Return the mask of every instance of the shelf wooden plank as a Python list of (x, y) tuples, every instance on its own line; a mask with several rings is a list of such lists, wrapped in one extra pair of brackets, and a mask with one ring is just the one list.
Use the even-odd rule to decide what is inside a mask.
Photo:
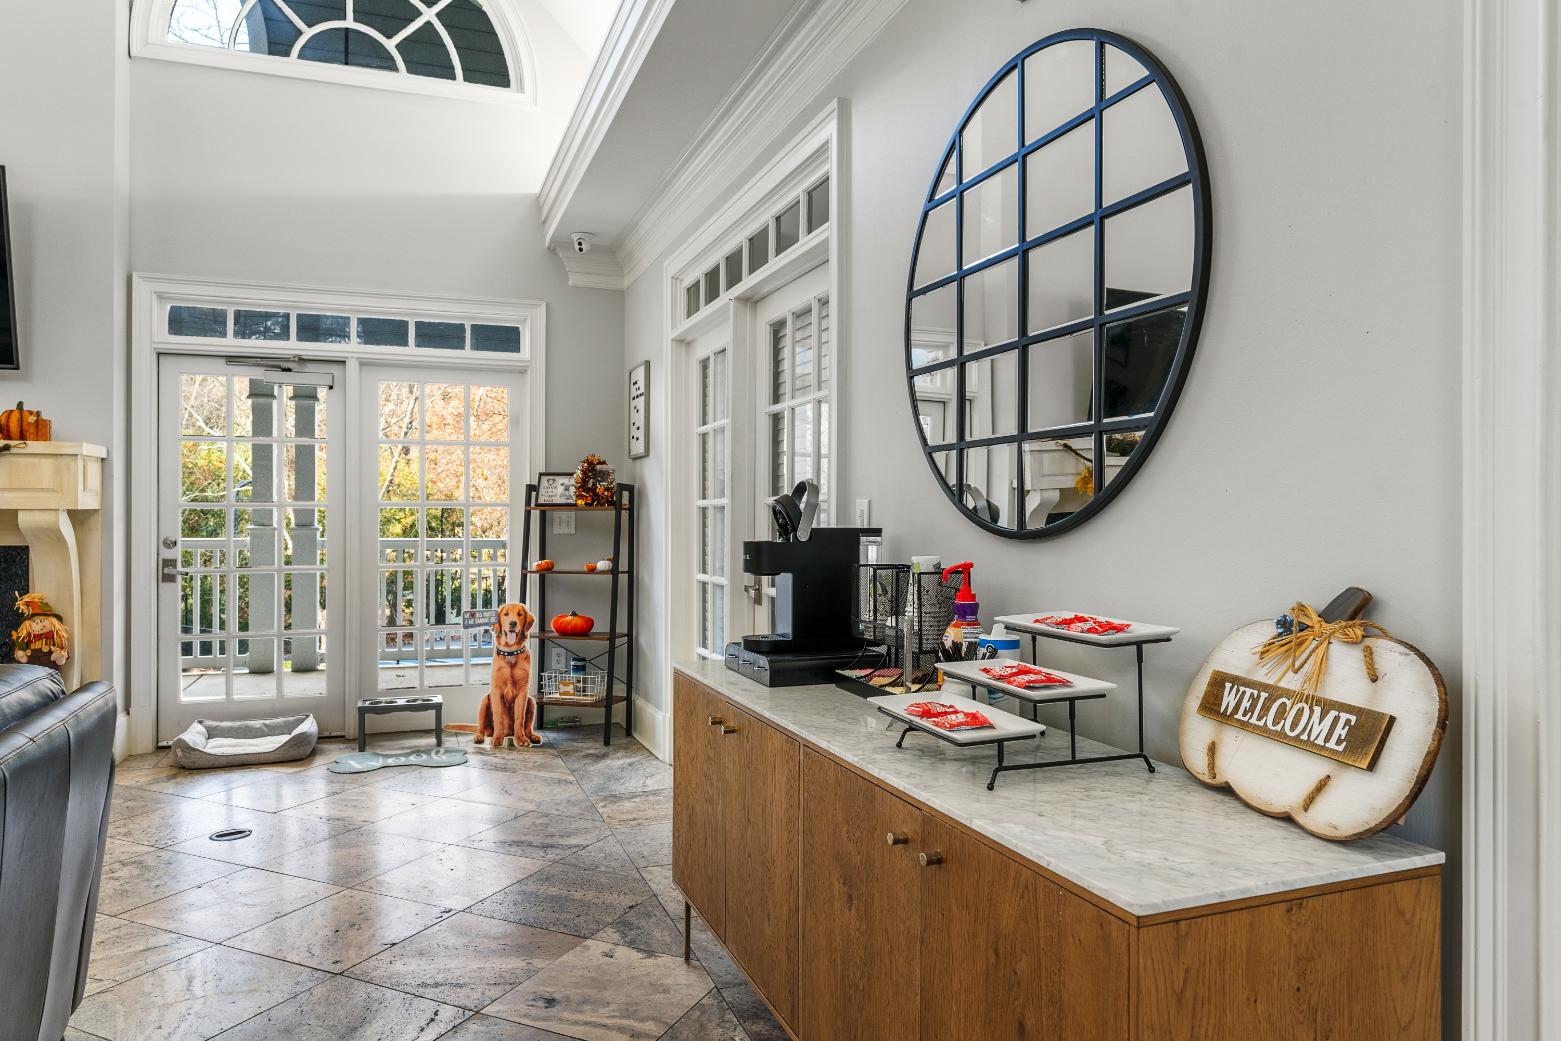
[(604, 708), (606, 704), (606, 697), (591, 699), (563, 698), (559, 697), (542, 697), (538, 699), (543, 705), (555, 707), (570, 707), (594, 709)]
[(607, 642), (611, 639), (628, 640), (629, 633), (619, 633), (616, 637), (612, 637), (605, 633), (594, 633), (572, 636), (565, 636), (552, 631), (544, 631), (539, 633), (532, 633), (530, 639), (560, 642), (577, 641)]
[(598, 571), (590, 572), (572, 569), (568, 570), (555, 568), (548, 570), (527, 569), (525, 573), (535, 575), (561, 575), (584, 576), (601, 576), (605, 577), (613, 575), (625, 576), (629, 573), (625, 570), (611, 571)]
[[(578, 512), (612, 512), (620, 507), (615, 505), (597, 506), (579, 506), (571, 504), (536, 504), (525, 507), (528, 511), (537, 512), (563, 511)], [(626, 512), (632, 509), (632, 504), (625, 504), (620, 508)]]

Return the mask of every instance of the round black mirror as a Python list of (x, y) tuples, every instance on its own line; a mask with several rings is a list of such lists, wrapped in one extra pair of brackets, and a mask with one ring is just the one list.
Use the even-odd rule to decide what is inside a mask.
[(1046, 37), (1006, 62), (977, 95), (952, 134), (924, 203), (910, 265), (906, 314), (906, 362), (911, 401), (929, 463), (951, 501), (983, 528), (1010, 538), (1041, 538), (1071, 529), (1101, 510), (1142, 465), (1174, 406), (1191, 362), (1206, 298), (1211, 236), (1209, 188), (1202, 147), (1184, 97), (1166, 69), (1144, 49), (1114, 33), (1078, 28)]

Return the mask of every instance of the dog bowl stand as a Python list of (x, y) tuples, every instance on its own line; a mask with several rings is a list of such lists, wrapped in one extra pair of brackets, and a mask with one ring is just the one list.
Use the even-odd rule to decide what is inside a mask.
[(357, 703), (357, 747), (359, 752), (366, 751), (366, 723), (368, 715), (434, 711), (434, 729), (437, 746), (443, 746), (443, 726), (442, 722), (443, 700), (441, 695), (416, 695), (403, 697), (380, 697), (359, 699)]

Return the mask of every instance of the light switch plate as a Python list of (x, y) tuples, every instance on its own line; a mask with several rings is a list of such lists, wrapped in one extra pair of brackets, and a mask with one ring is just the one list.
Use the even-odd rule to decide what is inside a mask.
[(574, 513), (569, 511), (557, 511), (551, 515), (551, 534), (575, 534), (576, 529)]
[(870, 499), (856, 499), (856, 526), (861, 527), (866, 527), (870, 526)]

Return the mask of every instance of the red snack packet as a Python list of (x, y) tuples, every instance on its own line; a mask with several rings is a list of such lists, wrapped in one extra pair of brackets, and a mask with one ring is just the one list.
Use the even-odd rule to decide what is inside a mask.
[(1067, 685), (1069, 681), (1036, 666), (1025, 663), (1017, 663), (1005, 666), (983, 667), (981, 672), (994, 680), (1025, 689), (1043, 686)]
[(956, 712), (937, 716), (926, 720), (930, 725), (948, 731), (956, 731), (989, 727), (993, 726), (989, 718), (980, 712)]
[(1034, 619), (1034, 623), (1062, 629), (1080, 634), (1097, 635), (1108, 635), (1128, 631), (1132, 623), (1111, 621), (1093, 616), (1076, 614), (1069, 616), (1045, 616)]
[(919, 718), (928, 719), (955, 714), (959, 712), (956, 706), (934, 701), (925, 701), (910, 704), (905, 710), (908, 715)]

